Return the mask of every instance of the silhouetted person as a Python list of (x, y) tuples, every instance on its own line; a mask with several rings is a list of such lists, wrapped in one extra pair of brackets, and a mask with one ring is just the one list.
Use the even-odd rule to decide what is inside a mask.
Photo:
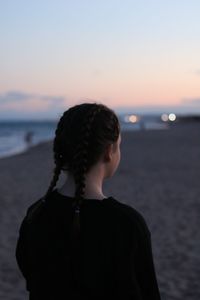
[(30, 146), (31, 146), (32, 142), (32, 140), (34, 133), (33, 131), (27, 131), (24, 137), (24, 139), (27, 145)]

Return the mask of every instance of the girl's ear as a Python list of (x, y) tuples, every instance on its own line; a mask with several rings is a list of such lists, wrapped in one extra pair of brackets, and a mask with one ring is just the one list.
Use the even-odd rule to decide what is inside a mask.
[(113, 148), (113, 144), (111, 144), (107, 146), (104, 154), (104, 160), (107, 162), (111, 160), (112, 158)]

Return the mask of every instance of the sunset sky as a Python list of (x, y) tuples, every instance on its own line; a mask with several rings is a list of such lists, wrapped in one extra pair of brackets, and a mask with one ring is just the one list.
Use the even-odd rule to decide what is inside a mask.
[(200, 113), (200, 0), (169, 0), (165, 1), (157, 0), (125, 0), (121, 1), (115, 0), (57, 0), (11, 1), (1, 1), (0, 10), (0, 35), (1, 41), (0, 64), (0, 119), (13, 118), (53, 118), (72, 105), (86, 101), (94, 101), (104, 103), (118, 111), (132, 110), (137, 112), (160, 111), (193, 112)]

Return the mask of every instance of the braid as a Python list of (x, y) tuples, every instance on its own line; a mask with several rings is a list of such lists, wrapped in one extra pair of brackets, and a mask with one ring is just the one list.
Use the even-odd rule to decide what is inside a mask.
[(63, 157), (61, 153), (60, 155), (60, 150), (58, 146), (59, 144), (57, 141), (59, 136), (62, 131), (64, 127), (64, 122), (66, 118), (66, 115), (74, 109), (74, 107), (72, 107), (63, 113), (63, 114), (58, 123), (55, 133), (55, 137), (53, 145), (54, 159), (55, 167), (53, 173), (53, 177), (50, 183), (50, 185), (45, 195), (42, 200), (45, 202), (46, 198), (50, 195), (54, 187), (55, 187), (60, 175), (63, 163), (62, 161)]
[(59, 166), (57, 164), (55, 168), (54, 167), (54, 172), (52, 180), (48, 189), (44, 197), (43, 201), (45, 201), (45, 200), (49, 195), (51, 193), (59, 178), (59, 176), (61, 172), (61, 170)]
[(85, 120), (82, 126), (81, 132), (80, 135), (81, 139), (78, 144), (73, 158), (74, 174), (74, 178), (76, 186), (75, 196), (76, 200), (76, 206), (80, 206), (82, 202), (82, 200), (85, 190), (85, 173), (87, 169), (88, 152), (89, 142), (91, 130), (91, 126), (95, 117), (96, 114), (100, 111), (101, 111), (101, 107), (97, 106), (93, 106), (89, 113), (85, 118)]
[(81, 139), (79, 142), (73, 158), (74, 173), (74, 177), (76, 188), (75, 195), (74, 210), (74, 214), (72, 228), (72, 237), (71, 241), (72, 249), (72, 253), (74, 257), (73, 261), (74, 265), (72, 268), (72, 272), (76, 272), (73, 275), (75, 280), (79, 273), (77, 260), (79, 256), (77, 252), (79, 248), (80, 244), (80, 237), (79, 239), (80, 231), (80, 209), (83, 202), (83, 198), (85, 191), (85, 173), (87, 169), (88, 152), (89, 140), (91, 131), (91, 127), (94, 119), (97, 113), (101, 111), (101, 107), (95, 105), (89, 112), (85, 118), (84, 122), (82, 126), (81, 133), (80, 135)]

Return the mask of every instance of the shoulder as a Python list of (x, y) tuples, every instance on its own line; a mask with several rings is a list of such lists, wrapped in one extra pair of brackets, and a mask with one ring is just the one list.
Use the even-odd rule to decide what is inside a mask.
[(130, 205), (121, 202), (117, 199), (112, 197), (112, 201), (115, 208), (121, 216), (122, 217), (127, 220), (128, 223), (129, 221), (129, 225), (134, 228), (137, 228), (137, 230), (142, 231), (147, 233), (147, 235), (151, 235), (151, 233), (149, 227), (145, 218), (143, 214), (135, 208)]
[(26, 216), (25, 214), (24, 222), (30, 224), (42, 211), (44, 207), (45, 203), (44, 200), (43, 202), (44, 197), (41, 197), (41, 198), (35, 201), (29, 206), (28, 207), (26, 211)]

